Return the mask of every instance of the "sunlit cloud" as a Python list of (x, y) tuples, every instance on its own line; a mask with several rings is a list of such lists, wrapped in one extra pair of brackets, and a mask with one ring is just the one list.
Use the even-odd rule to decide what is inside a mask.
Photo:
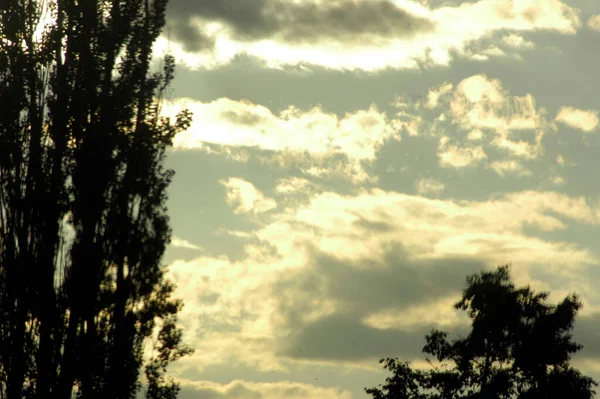
[(504, 161), (497, 161), (490, 163), (489, 167), (501, 176), (504, 176), (508, 174), (513, 174), (519, 176), (527, 176), (531, 175), (531, 171), (525, 168), (522, 163), (516, 160), (506, 160)]
[(374, 160), (376, 150), (388, 139), (394, 136), (394, 132), (385, 114), (380, 112), (373, 106), (368, 109), (346, 114), (343, 119), (318, 107), (303, 111), (294, 107), (290, 107), (275, 115), (266, 107), (246, 101), (236, 101), (224, 98), (215, 101), (207, 103), (187, 99), (165, 107), (164, 113), (171, 115), (185, 106), (193, 112), (194, 120), (191, 128), (175, 137), (174, 148), (190, 148), (201, 147), (203, 142), (208, 142), (226, 145), (255, 146), (262, 149), (279, 151), (290, 150), (299, 152), (308, 151), (313, 154), (325, 154), (342, 153), (359, 160)]
[(203, 250), (200, 246), (193, 244), (188, 241), (175, 236), (171, 240), (171, 245), (175, 247), (188, 249), (199, 250)]
[(301, 190), (305, 190), (313, 184), (311, 182), (305, 179), (296, 177), (291, 177), (289, 178), (284, 178), (279, 180), (277, 186), (275, 187), (275, 191), (282, 194), (289, 194), (297, 192)]
[(402, 310), (394, 309), (388, 309), (371, 313), (364, 319), (364, 323), (372, 328), (381, 329), (398, 329), (407, 330), (413, 328), (418, 328), (425, 324), (434, 325), (441, 328), (453, 327), (459, 324), (464, 324), (470, 320), (459, 312), (453, 309), (453, 305), (460, 299), (460, 294), (456, 293), (426, 304), (418, 304)]
[(508, 34), (510, 35), (505, 35), (502, 39), (505, 44), (512, 47), (517, 48), (527, 49), (531, 49), (535, 47), (535, 43), (531, 41), (525, 40), (522, 36), (515, 34)]
[[(326, 179), (335, 177), (361, 182), (373, 180), (363, 169), (362, 162), (371, 162), (375, 159), (377, 151), (390, 139), (400, 139), (399, 131), (401, 122), (396, 119), (391, 120), (375, 106), (349, 113), (340, 119), (336, 114), (327, 112), (318, 106), (308, 110), (290, 107), (276, 114), (264, 106), (245, 101), (235, 101), (225, 97), (212, 102), (206, 103), (189, 99), (166, 103), (162, 111), (164, 115), (173, 116), (181, 109), (188, 108), (194, 115), (192, 126), (186, 131), (179, 133), (174, 140), (175, 149), (184, 150), (227, 151), (225, 155), (246, 162), (249, 158), (247, 148), (254, 148), (268, 152), (260, 155), (264, 162), (284, 166), (290, 164), (297, 166), (308, 175)], [(211, 146), (223, 146), (218, 150)], [(232, 147), (241, 148), (233, 152)]]
[[(487, 38), (497, 31), (523, 32), (545, 30), (573, 35), (581, 25), (579, 11), (558, 0), (550, 0), (532, 3), (527, 0), (515, 0), (508, 3), (486, 0), (432, 8), (419, 2), (407, 0), (355, 1), (338, 1), (321, 4), (311, 0), (290, 2), (257, 0), (239, 5), (233, 2), (188, 2), (180, 0), (178, 7), (171, 11), (171, 27), (174, 43), (161, 36), (154, 50), (161, 54), (168, 46), (179, 60), (191, 68), (207, 67), (212, 68), (229, 62), (238, 54), (246, 54), (263, 60), (268, 66), (277, 68), (286, 65), (314, 64), (333, 69), (359, 69), (374, 71), (386, 68), (417, 68), (420, 63), (436, 65), (450, 65), (453, 51), (469, 58), (484, 60), (491, 56), (508, 56), (505, 51), (493, 46), (473, 55), (468, 49), (470, 44)], [(512, 38), (507, 44), (516, 50), (527, 45)]]
[(425, 178), (417, 181), (416, 186), (418, 194), (438, 194), (443, 191), (445, 187), (444, 183), (434, 179), (430, 178)]
[(592, 15), (587, 21), (587, 27), (592, 30), (600, 32), (600, 15)]
[(599, 120), (597, 111), (587, 110), (583, 110), (572, 107), (565, 106), (560, 109), (555, 119), (555, 120), (564, 124), (572, 128), (581, 130), (587, 133), (594, 131), (598, 125)]
[(444, 83), (437, 89), (431, 89), (428, 93), (427, 99), (427, 103), (425, 104), (426, 108), (432, 109), (438, 107), (440, 97), (444, 96), (452, 92), (453, 86), (451, 83)]
[(193, 381), (180, 378), (176, 380), (180, 383), (182, 390), (180, 397), (185, 398), (197, 397), (215, 399), (238, 399), (242, 398), (265, 399), (278, 399), (282, 398), (291, 399), (352, 399), (352, 394), (348, 391), (341, 388), (337, 388), (321, 387), (313, 385), (289, 381), (273, 382), (256, 382), (240, 380), (235, 380), (226, 384), (222, 384), (211, 381)]
[[(543, 153), (543, 139), (546, 132), (553, 128), (546, 120), (546, 110), (542, 107), (537, 107), (534, 97), (530, 94), (519, 96), (512, 95), (504, 88), (498, 79), (492, 79), (483, 74), (477, 74), (464, 79), (455, 86), (445, 82), (439, 89), (429, 90), (427, 101), (421, 105), (428, 109), (441, 110), (440, 117), (433, 121), (431, 129), (432, 134), (441, 134), (438, 147), (438, 155), (440, 166), (447, 167), (462, 168), (479, 164), (485, 161), (492, 170), (501, 175), (507, 172), (517, 172), (522, 175), (527, 173), (519, 159), (539, 159)], [(491, 153), (497, 154), (490, 158)]]
[(438, 150), (438, 154), (440, 165), (443, 167), (447, 167), (462, 168), (474, 165), (487, 158), (487, 156), (481, 146), (466, 146), (460, 147), (449, 143), (449, 138), (445, 136), (440, 139)]
[(229, 178), (220, 182), (227, 189), (226, 198), (227, 203), (232, 206), (235, 207), (234, 212), (239, 214), (248, 213), (258, 214), (267, 212), (277, 207), (277, 204), (274, 199), (267, 197), (261, 192), (251, 183), (245, 180), (238, 178)]

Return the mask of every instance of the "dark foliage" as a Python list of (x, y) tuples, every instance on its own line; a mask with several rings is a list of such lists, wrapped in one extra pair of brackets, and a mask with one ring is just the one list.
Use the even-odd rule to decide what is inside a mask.
[(166, 365), (191, 351), (181, 342), (181, 332), (175, 326), (177, 313), (183, 304), (171, 298), (173, 287), (165, 278), (161, 258), (171, 237), (165, 205), (167, 188), (174, 172), (163, 168), (165, 153), (176, 133), (187, 128), (192, 120), (189, 111), (179, 114), (175, 123), (160, 115), (161, 96), (174, 74), (174, 58), (167, 56), (161, 73), (150, 73), (151, 48), (164, 25), (167, 0), (0, 0), (0, 398), (14, 399), (125, 398), (134, 398), (144, 382), (148, 398), (171, 398), (177, 395), (179, 385), (165, 376)]
[(485, 399), (519, 398), (552, 399), (557, 398), (589, 399), (594, 397), (596, 382), (591, 378), (584, 376), (570, 365), (570, 356), (583, 347), (571, 341), (575, 316), (582, 305), (576, 295), (570, 295), (555, 306), (546, 304), (547, 292), (536, 293), (529, 287), (516, 288), (511, 281), (508, 265), (493, 271), (467, 277), (467, 286), (460, 301), (455, 304), (456, 309), (467, 311), (472, 321), (472, 329), (467, 337), (449, 341), (446, 332), (434, 330), (427, 336), (423, 352), (433, 357), (441, 366), (435, 365), (429, 358), (430, 370), (413, 369), (408, 362), (402, 362), (395, 358), (382, 359), (381, 363), (394, 375), (387, 378), (385, 385), (364, 390), (375, 399), (452, 399), (456, 398)]

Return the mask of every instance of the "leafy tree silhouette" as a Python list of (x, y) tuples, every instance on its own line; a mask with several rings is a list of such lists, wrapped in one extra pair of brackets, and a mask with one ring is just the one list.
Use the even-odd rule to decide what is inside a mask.
[(168, 364), (192, 351), (182, 343), (182, 333), (175, 325), (182, 303), (170, 297), (174, 287), (165, 277), (161, 259), (170, 238), (165, 193), (174, 173), (163, 166), (165, 154), (175, 134), (190, 127), (191, 113), (183, 110), (174, 121), (160, 116), (161, 97), (174, 75), (174, 59), (167, 55), (161, 72), (150, 73), (152, 47), (165, 23), (166, 0), (0, 0), (0, 398), (7, 399), (134, 398), (144, 382), (147, 398), (175, 398), (180, 387), (164, 375)]
[(481, 399), (513, 398), (526, 399), (593, 398), (595, 393), (592, 387), (598, 385), (592, 378), (584, 376), (570, 365), (570, 356), (583, 347), (571, 341), (575, 316), (582, 305), (576, 295), (569, 295), (556, 306), (546, 304), (547, 292), (536, 293), (529, 287), (515, 288), (510, 277), (509, 265), (499, 267), (495, 272), (484, 272), (467, 277), (467, 286), (460, 301), (455, 304), (456, 309), (467, 311), (472, 321), (472, 329), (467, 337), (448, 341), (447, 333), (434, 329), (427, 337), (423, 352), (434, 357), (442, 366), (437, 366), (427, 357), (431, 370), (412, 369), (409, 362), (402, 362), (395, 358), (387, 358), (380, 361), (394, 375), (386, 378), (386, 385), (364, 389), (375, 399), (451, 399), (458, 398)]

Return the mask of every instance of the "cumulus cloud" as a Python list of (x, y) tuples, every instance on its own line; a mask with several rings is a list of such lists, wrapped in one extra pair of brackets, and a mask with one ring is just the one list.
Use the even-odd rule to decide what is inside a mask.
[(312, 185), (312, 183), (306, 179), (295, 177), (290, 177), (288, 178), (283, 178), (279, 180), (275, 189), (276, 192), (284, 194), (297, 192), (297, 191), (306, 189)]
[(521, 176), (527, 176), (531, 175), (531, 171), (524, 167), (521, 162), (511, 159), (512, 160), (497, 161), (490, 163), (489, 167), (501, 176), (506, 176), (504, 175), (511, 174)]
[(535, 47), (535, 43), (531, 41), (525, 40), (522, 36), (515, 34), (509, 34), (502, 37), (504, 43), (509, 46), (516, 48), (526, 49), (530, 49)]
[[(470, 44), (484, 39), (497, 31), (518, 31), (550, 30), (572, 35), (581, 25), (579, 11), (557, 0), (532, 3), (527, 0), (515, 0), (501, 6), (494, 0), (483, 0), (461, 4), (434, 7), (407, 0), (340, 0), (324, 2), (305, 0), (291, 2), (280, 0), (254, 0), (241, 2), (234, 0), (218, 0), (202, 1), (178, 0), (171, 3), (169, 11), (169, 26), (175, 41), (170, 46), (182, 61), (192, 67), (197, 66), (209, 67), (230, 61), (237, 54), (245, 53), (263, 59), (270, 66), (310, 63), (336, 69), (350, 69), (379, 70), (387, 67), (402, 68), (414, 68), (420, 66), (418, 61), (431, 64), (446, 65), (450, 62), (452, 52), (475, 58), (507, 55), (500, 49), (491, 47), (474, 56), (467, 50)], [(162, 37), (156, 49), (168, 46), (168, 41)]]
[[(528, 254), (516, 249), (522, 247), (540, 248), (549, 244), (531, 237), (522, 236), (522, 227), (529, 225), (544, 230), (564, 229), (566, 224), (552, 213), (584, 223), (598, 223), (598, 210), (587, 204), (584, 198), (572, 198), (556, 193), (545, 193), (525, 192), (507, 196), (505, 200), (480, 202), (472, 201), (455, 202), (448, 200), (444, 201), (374, 190), (354, 197), (345, 197), (330, 193), (324, 193), (315, 197), (310, 204), (299, 209), (297, 215), (298, 221), (330, 232), (320, 236), (320, 247), (323, 251), (354, 259), (382, 254), (386, 240), (394, 238), (399, 240), (412, 249), (413, 255), (441, 257), (448, 255), (479, 253), (483, 256), (498, 254), (498, 249), (492, 250), (493, 243), (514, 239), (514, 248), (510, 256), (518, 258), (525, 262), (538, 262)], [(393, 226), (389, 231), (379, 231), (376, 236), (356, 236), (352, 233), (353, 227), (361, 218), (374, 223), (383, 222)], [(342, 241), (348, 249), (341, 254), (335, 250)], [(580, 260), (591, 259), (582, 252), (576, 251)], [(439, 226), (444, 226), (444, 235), (440, 236)], [(260, 234), (268, 234), (269, 225)], [(509, 231), (515, 234), (506, 236), (502, 233)], [(479, 252), (478, 248), (486, 247), (485, 251)]]
[(520, 129), (534, 129), (539, 127), (541, 123), (541, 116), (536, 109), (534, 100), (531, 94), (510, 97), (503, 88), (501, 82), (496, 79), (490, 79), (484, 74), (469, 77), (460, 82), (455, 91), (450, 106), (455, 121), (464, 127), (469, 129), (473, 128), (490, 129), (499, 132), (503, 130)]
[(341, 119), (334, 114), (324, 111), (320, 106), (304, 111), (294, 107), (290, 107), (275, 115), (266, 107), (246, 101), (235, 101), (224, 97), (209, 103), (204, 103), (188, 99), (169, 105), (164, 110), (165, 114), (172, 115), (185, 106), (194, 113), (194, 120), (191, 128), (175, 137), (174, 144), (176, 148), (192, 148), (201, 147), (203, 142), (242, 146), (255, 146), (262, 149), (279, 151), (292, 150), (299, 152), (306, 151), (315, 154), (342, 153), (359, 160), (373, 160), (377, 149), (382, 145), (385, 140), (394, 136), (394, 132), (385, 114), (379, 111), (375, 106), (347, 114)]
[(542, 107), (537, 107), (534, 97), (530, 94), (520, 96), (509, 93), (498, 79), (492, 79), (484, 74), (477, 74), (464, 79), (455, 86), (445, 82), (439, 89), (430, 90), (427, 102), (419, 105), (426, 109), (436, 108), (442, 112), (440, 117), (434, 120), (430, 130), (433, 135), (441, 135), (438, 147), (439, 164), (444, 167), (464, 168), (485, 161), (488, 167), (501, 175), (510, 172), (526, 173), (521, 160), (539, 159), (543, 152), (542, 140), (545, 134), (553, 125), (546, 120), (546, 110)]
[(600, 32), (600, 15), (592, 15), (587, 21), (587, 27), (592, 30)]
[(449, 144), (449, 139), (447, 136), (443, 136), (440, 140), (438, 147), (438, 154), (440, 165), (443, 167), (448, 167), (461, 168), (474, 165), (487, 158), (487, 156), (481, 146), (458, 146), (453, 144)]
[(438, 194), (443, 191), (445, 187), (444, 183), (441, 182), (435, 179), (429, 178), (425, 178), (417, 181), (416, 184), (417, 192), (420, 194)]
[(266, 107), (243, 100), (238, 102), (225, 97), (208, 103), (185, 99), (177, 102), (167, 103), (163, 109), (164, 115), (176, 115), (179, 110), (186, 107), (193, 112), (194, 117), (191, 128), (175, 136), (174, 145), (175, 149), (204, 149), (211, 152), (211, 145), (241, 148), (248, 147), (270, 152), (261, 156), (265, 162), (278, 164), (282, 167), (288, 164), (293, 164), (301, 168), (306, 174), (322, 178), (329, 178), (336, 176), (360, 182), (366, 181), (370, 179), (362, 167), (362, 162), (373, 162), (377, 152), (387, 140), (400, 138), (395, 120), (391, 120), (375, 106), (349, 113), (341, 118), (318, 107), (307, 110), (290, 107), (275, 114)]
[[(212, 364), (240, 364), (260, 370), (285, 370), (281, 357), (319, 361), (360, 361), (387, 355), (393, 341), (403, 357), (412, 358), (420, 349), (424, 333), (435, 324), (455, 332), (464, 327), (459, 316), (451, 314), (448, 304), (460, 291), (466, 275), (507, 262), (513, 262), (519, 283), (535, 281), (530, 271), (536, 268), (561, 274), (564, 282), (579, 275), (580, 265), (597, 261), (593, 254), (567, 242), (544, 240), (529, 233), (536, 230), (549, 231), (567, 230), (567, 223), (600, 224), (600, 210), (583, 197), (572, 197), (554, 192), (519, 192), (481, 201), (438, 200), (374, 189), (351, 195), (322, 191), (312, 193), (310, 199), (275, 213), (257, 230), (244, 232), (247, 257), (238, 261), (202, 256), (189, 261), (177, 260), (169, 266), (169, 275), (177, 285), (176, 295), (186, 303), (181, 315), (186, 340), (196, 348), (196, 353), (179, 361), (176, 374), (187, 368), (202, 369)], [(446, 318), (422, 318), (423, 308), (430, 314), (447, 314)], [(278, 182), (281, 187), (305, 184), (291, 180)], [(590, 283), (577, 281), (579, 291)]]
[(171, 245), (175, 247), (189, 249), (198, 250), (202, 250), (202, 248), (201, 247), (191, 243), (188, 241), (175, 236), (171, 240)]
[(227, 203), (232, 206), (235, 206), (234, 213), (245, 213), (260, 214), (271, 210), (277, 207), (275, 200), (267, 197), (261, 192), (251, 183), (245, 180), (238, 178), (227, 178), (229, 179), (219, 181), (227, 189), (226, 198)]
[(442, 97), (452, 92), (453, 86), (451, 83), (444, 83), (437, 89), (430, 89), (428, 93), (427, 100), (425, 107), (431, 109), (438, 107), (440, 97)]
[(594, 131), (598, 125), (599, 122), (598, 113), (592, 110), (583, 110), (572, 107), (565, 106), (560, 109), (556, 116), (555, 120), (564, 124), (572, 128), (581, 130), (587, 133)]
[[(432, 200), (376, 190), (354, 197), (344, 197), (325, 192), (297, 212), (296, 220), (309, 227), (305, 231), (318, 230), (318, 240), (305, 240), (313, 243), (304, 267), (286, 271), (285, 276), (274, 283), (273, 297), (278, 298), (273, 328), (279, 332), (278, 349), (280, 354), (296, 358), (351, 361), (386, 355), (385, 349), (395, 341), (396, 352), (409, 359), (419, 354), (424, 333), (435, 324), (455, 332), (465, 327), (463, 319), (451, 310), (449, 304), (456, 299), (465, 276), (509, 259), (517, 265), (516, 275), (523, 281), (532, 282), (526, 270), (534, 264), (545, 269), (550, 265), (593, 261), (593, 255), (566, 243), (549, 242), (525, 235), (523, 231), (526, 225), (549, 231), (567, 228), (562, 218), (588, 223), (598, 223), (598, 209), (588, 205), (584, 198), (573, 198), (553, 192), (523, 192), (484, 202), (461, 202)], [(424, 319), (423, 314), (444, 314), (446, 317)], [(337, 336), (336, 344), (325, 344)], [(276, 236), (263, 231), (260, 236)], [(299, 235), (298, 225), (294, 224), (294, 232)], [(546, 251), (552, 252), (553, 261)]]
[(352, 396), (350, 392), (341, 388), (332, 388), (320, 387), (312, 385), (286, 381), (278, 382), (254, 382), (239, 380), (234, 380), (227, 384), (222, 384), (210, 381), (193, 381), (182, 379), (177, 379), (182, 389), (178, 396), (179, 398), (184, 399), (200, 398), (207, 399), (239, 399), (243, 398), (254, 399), (278, 399), (282, 398), (291, 399), (351, 399)]

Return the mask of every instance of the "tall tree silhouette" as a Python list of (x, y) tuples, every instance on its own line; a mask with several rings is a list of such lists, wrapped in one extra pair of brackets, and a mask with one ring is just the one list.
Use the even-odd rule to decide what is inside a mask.
[(583, 347), (571, 341), (571, 333), (576, 315), (582, 304), (575, 295), (568, 296), (556, 306), (545, 304), (548, 292), (536, 293), (529, 287), (515, 288), (511, 280), (508, 266), (501, 266), (494, 272), (485, 272), (467, 277), (467, 286), (460, 301), (455, 304), (455, 308), (466, 311), (472, 320), (472, 329), (467, 337), (449, 341), (445, 332), (434, 330), (427, 336), (423, 352), (434, 357), (442, 366), (437, 366), (427, 359), (433, 368), (427, 370), (410, 368), (410, 362), (402, 362), (395, 358), (387, 358), (380, 361), (393, 375), (387, 378), (385, 385), (364, 390), (375, 399), (435, 399), (457, 398), (484, 399), (515, 398), (555, 399), (565, 398), (586, 399), (594, 397), (596, 382), (589, 377), (584, 376), (570, 365), (570, 356)]
[(174, 122), (160, 115), (161, 98), (174, 73), (174, 58), (167, 56), (161, 72), (150, 73), (152, 46), (164, 25), (167, 0), (0, 0), (0, 398), (16, 399), (27, 398), (133, 398), (144, 382), (147, 398), (174, 398), (179, 385), (165, 376), (166, 365), (191, 351), (181, 341), (182, 332), (174, 326), (182, 303), (170, 297), (174, 287), (166, 278), (160, 261), (171, 236), (165, 207), (166, 189), (174, 173), (163, 166), (165, 152), (177, 132), (187, 129), (192, 119), (188, 110), (179, 114)]

